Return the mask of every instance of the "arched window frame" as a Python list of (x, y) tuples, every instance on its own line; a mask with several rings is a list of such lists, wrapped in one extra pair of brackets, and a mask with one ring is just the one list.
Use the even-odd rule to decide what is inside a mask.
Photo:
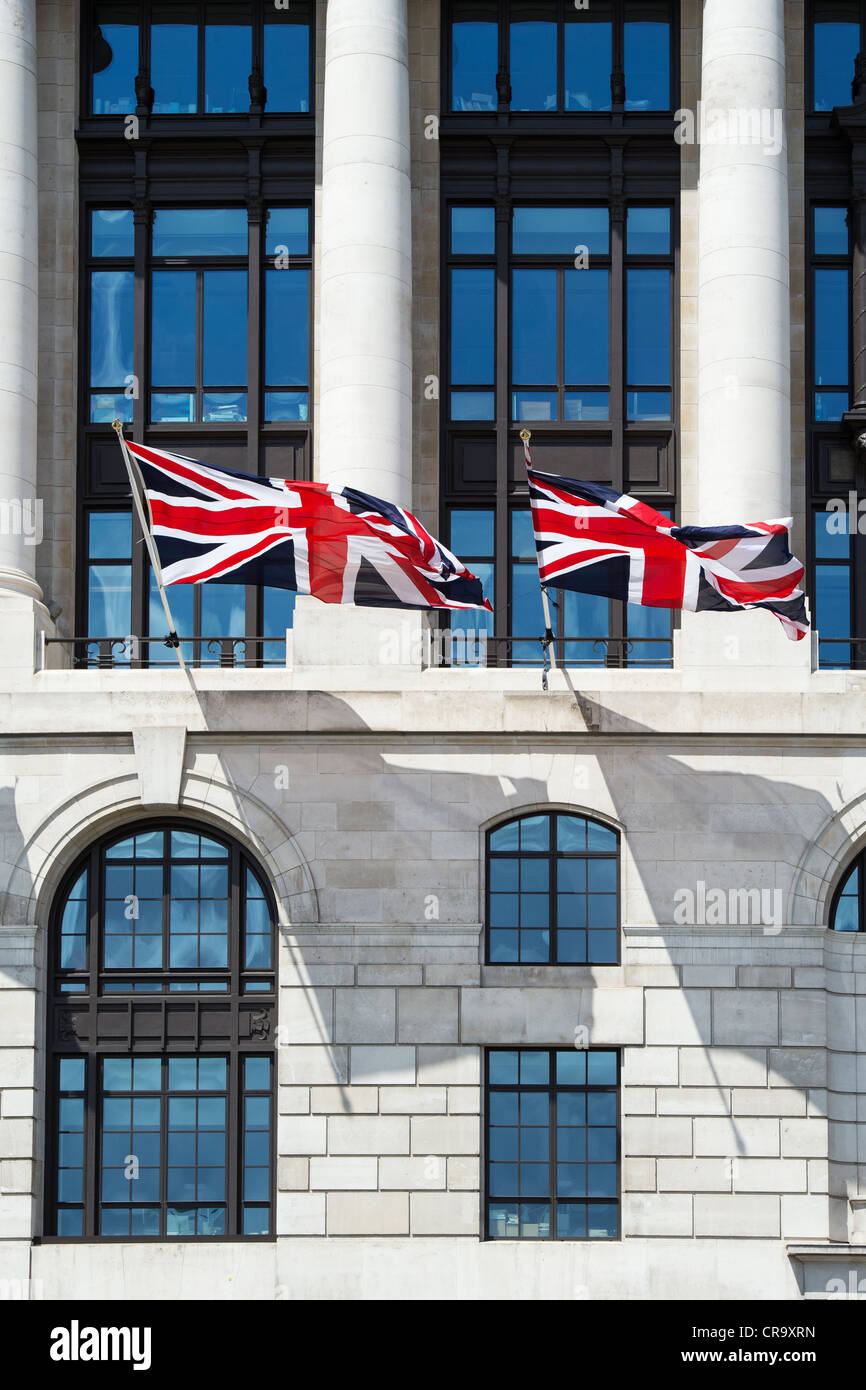
[[(124, 825), (93, 841), (64, 876), (51, 908), (48, 952), (45, 1237), (60, 1241), (273, 1239), (275, 1220), (276, 1074), (276, 900), (262, 867), (234, 839), (206, 823), (161, 816)], [(226, 966), (159, 966), (104, 968), (106, 852), (122, 841), (157, 830), (165, 835), (163, 854), (150, 860), (163, 866), (164, 886), (178, 857), (171, 855), (171, 831), (198, 834), (226, 849), (228, 873), (228, 954)], [(160, 1060), (159, 1197), (141, 1199), (150, 1209), (158, 1209), (159, 1231), (121, 1233), (102, 1231), (100, 1217), (103, 1112), (105, 1060)], [(172, 1092), (191, 1090), (169, 1077), (169, 1062), (226, 1058), (226, 1082), (215, 1091), (227, 1099), (224, 1199), (169, 1199), (166, 1180), (168, 1165), (168, 1107)], [(61, 1063), (84, 1060), (82, 1083), (73, 1093), (83, 1100), (82, 1200), (63, 1202), (58, 1186), (63, 1090), (70, 1097)], [(86, 871), (87, 962), (83, 968), (63, 966), (60, 951), (62, 918), (71, 892)], [(245, 966), (248, 872), (265, 900), (269, 924), (270, 966)], [(224, 1230), (199, 1230), (199, 1216), (194, 1217), (194, 1230), (169, 1229), (168, 1208), (206, 1209), (224, 1210)], [(59, 1212), (81, 1209), (81, 1231), (64, 1231)], [(167, 947), (170, 893), (163, 893), (162, 938)], [(214, 1091), (198, 1067), (191, 1091)], [(255, 1146), (266, 1149), (266, 1176), (252, 1156)], [(267, 1078), (247, 1060), (268, 1060)], [(203, 1129), (196, 1120), (196, 1145)]]
[[(866, 876), (866, 846), (863, 846), (847, 865), (832, 897), (829, 919), (829, 925), (831, 930), (854, 934), (863, 933), (866, 928)], [(856, 928), (849, 928), (835, 925), (842, 900), (856, 903)], [(854, 892), (845, 892), (855, 872), (857, 876), (857, 884)]]
[[(484, 840), (485, 878), (484, 919), (485, 927), (485, 964), (505, 967), (528, 965), (568, 966), (620, 965), (621, 958), (621, 835), (616, 827), (577, 808), (553, 806), (547, 808), (529, 808), (487, 827)], [(491, 865), (498, 858), (515, 858), (521, 860), (525, 855), (527, 859), (546, 862), (548, 866), (549, 930), (549, 956), (547, 961), (522, 959), (507, 961), (493, 958), (491, 933), (494, 929), (491, 920)], [(615, 935), (616, 953), (603, 960), (594, 960), (589, 945), (589, 926), (583, 928), (578, 925), (570, 929), (587, 931), (587, 960), (560, 960), (562, 953), (558, 939), (560, 930), (570, 930), (558, 921), (558, 863), (564, 859), (589, 861), (602, 860), (615, 861), (615, 919), (613, 925), (597, 928)], [(548, 818), (548, 850), (512, 851), (491, 849), (492, 838), (504, 828), (541, 817)], [(612, 836), (614, 848), (610, 850), (558, 850), (557, 845), (557, 822), (560, 817), (579, 820)]]

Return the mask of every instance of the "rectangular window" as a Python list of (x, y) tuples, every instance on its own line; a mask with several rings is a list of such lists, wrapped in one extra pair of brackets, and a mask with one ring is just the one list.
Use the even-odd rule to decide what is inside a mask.
[(136, 78), (141, 73), (153, 91), (152, 115), (162, 117), (248, 115), (253, 100), (250, 88), (254, 70), (263, 78), (266, 91), (264, 114), (308, 114), (311, 108), (312, 8), (305, 0), (292, 0), (290, 7), (276, 6), (272, 0), (187, 0), (175, 4), (127, 2), (94, 6), (90, 58), (91, 82), (90, 113), (96, 116), (120, 116), (137, 111)]
[(454, 0), (451, 6), (450, 110), (457, 112), (492, 112), (508, 109), (513, 113), (599, 112), (612, 110), (631, 112), (671, 110), (671, 7), (662, 0), (652, 5), (643, 0), (597, 0), (580, 7), (551, 0), (509, 0), (501, 6), (494, 0)]
[(486, 1061), (487, 1162), (486, 1169), (486, 1232), (488, 1239), (617, 1239), (619, 1235), (619, 1053), (613, 1050), (496, 1049), (487, 1050)]
[(853, 100), (851, 86), (854, 75), (854, 61), (861, 47), (861, 12), (859, 0), (813, 0), (811, 33), (812, 47), (812, 109), (817, 112), (830, 112), (836, 106), (850, 106)]

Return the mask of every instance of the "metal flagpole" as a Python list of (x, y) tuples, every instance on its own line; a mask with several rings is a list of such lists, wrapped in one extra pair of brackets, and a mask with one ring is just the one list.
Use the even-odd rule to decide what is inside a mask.
[[(543, 689), (548, 690), (547, 669), (557, 669), (555, 649), (555, 638), (552, 628), (549, 599), (546, 586), (541, 578), (540, 561), (536, 546), (536, 558), (538, 563), (540, 584), (546, 630), (542, 643), (546, 663), (543, 675)], [(531, 476), (532, 465), (529, 450), (529, 444), (532, 432), (525, 428), (519, 433), (524, 445), (524, 453), (528, 476)], [(566, 682), (576, 704), (578, 704), (577, 695), (565, 663), (561, 667)]]
[(177, 634), (173, 618), (164, 589), (159, 559), (136, 480), (133, 461), (130, 457), (123, 433), (123, 426), (120, 420), (115, 419), (112, 426), (116, 433), (127, 471), (134, 501), (148, 551), (162, 604), (169, 627), (169, 632), (165, 645), (175, 650), (181, 670), (188, 674), (181, 650), (180, 640)]

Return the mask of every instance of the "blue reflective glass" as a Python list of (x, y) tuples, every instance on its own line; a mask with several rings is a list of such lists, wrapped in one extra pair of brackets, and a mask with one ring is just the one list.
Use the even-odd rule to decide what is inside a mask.
[(814, 224), (814, 252), (819, 255), (848, 255), (849, 241), (847, 219), (847, 208), (841, 207), (817, 207), (813, 208)]
[(847, 383), (849, 372), (849, 272), (845, 269), (827, 269), (815, 270), (814, 342), (815, 385), (839, 385)]
[(565, 271), (565, 381), (569, 384), (602, 384), (608, 382), (609, 338), (609, 272), (605, 269), (585, 269)]
[[(821, 638), (848, 639), (851, 635), (850, 594), (850, 570), (848, 566), (818, 564), (816, 568), (815, 623)], [(840, 645), (829, 649), (830, 653), (837, 661), (848, 657), (848, 650)]]
[(84, 1059), (80, 1058), (61, 1059), (59, 1070), (59, 1086), (61, 1091), (80, 1091), (84, 1089), (85, 1067)]
[[(205, 111), (214, 114), (248, 111), (250, 103), (248, 84), (252, 65), (252, 34), (250, 25), (241, 22), (220, 24), (208, 22), (205, 37)], [(208, 6), (209, 16), (217, 8)]]
[(244, 385), (247, 378), (247, 272), (239, 270), (211, 270), (203, 272), (203, 384), (207, 386)]
[(666, 207), (629, 207), (627, 211), (627, 231), (626, 248), (627, 254), (656, 255), (667, 255), (670, 251), (670, 239), (671, 209)]
[(457, 21), (452, 26), (452, 109), (456, 111), (495, 111), (497, 107), (496, 76), (498, 68), (498, 25), (496, 21), (496, 5), (489, 7), (493, 22)]
[(130, 209), (94, 209), (91, 214), (91, 248), (93, 257), (119, 257), (130, 258), (134, 256), (134, 231), (133, 214)]
[(468, 268), (451, 270), (451, 379), (453, 384), (492, 384), (494, 379), (495, 274), (493, 269)]
[(452, 510), (450, 520), (451, 527), (450, 548), (459, 558), (492, 555), (494, 548), (494, 514), (492, 510)]
[(289, 255), (307, 255), (309, 251), (309, 209), (305, 207), (270, 208), (266, 228), (266, 252), (268, 256)]
[(598, 7), (601, 13), (597, 14), (595, 2), (591, 11), (581, 13), (566, 24), (564, 29), (565, 109), (569, 111), (609, 111), (611, 104), (610, 76), (612, 69), (612, 25), (609, 18), (604, 17), (605, 7)]
[(815, 554), (817, 559), (831, 559), (848, 560), (850, 551), (849, 531), (853, 529), (850, 523), (846, 498), (845, 510), (829, 509), (820, 511), (815, 514)]
[(557, 272), (552, 269), (518, 269), (513, 271), (512, 282), (512, 376), (514, 381), (527, 384), (552, 384), (557, 382)]
[(134, 313), (134, 271), (106, 271), (94, 271), (91, 276), (91, 306), (90, 387), (126, 387), (133, 371)]
[(584, 390), (577, 392), (566, 392), (564, 398), (563, 419), (568, 421), (573, 420), (604, 421), (609, 420), (609, 394), (605, 392), (595, 392)]
[(491, 207), (453, 207), (451, 213), (451, 250), (453, 254), (493, 254), (495, 250), (495, 210)]
[(493, 391), (464, 391), (452, 391), (450, 398), (450, 416), (453, 421), (489, 421), (495, 419), (495, 395)]
[(558, 418), (558, 395), (556, 391), (541, 392), (537, 391), (520, 390), (512, 392), (512, 419), (517, 422), (554, 421)]
[[(203, 635), (218, 636), (243, 636), (245, 629), (245, 590), (242, 584), (219, 584), (215, 585), (203, 585), (201, 589), (201, 626)], [(224, 911), (216, 921), (209, 915), (202, 923), (202, 930), (224, 929)], [(218, 661), (219, 653), (209, 653), (214, 663)], [(206, 885), (202, 882), (202, 897), (206, 896)], [(203, 920), (206, 915), (200, 910)]]
[(671, 395), (669, 391), (628, 391), (626, 399), (626, 417), (628, 421), (667, 420), (671, 419)]
[(198, 29), (192, 11), (193, 23), (178, 22), (186, 16), (177, 13), (173, 22), (154, 22), (151, 27), (151, 53), (150, 78), (154, 93), (153, 114), (191, 114), (197, 112), (198, 94)]
[(98, 115), (134, 113), (136, 102), (134, 84), (139, 66), (139, 41), (137, 25), (107, 22), (103, 17), (104, 11), (101, 6), (97, 11), (97, 22), (106, 48), (96, 45), (94, 51), (94, 62), (100, 64), (107, 60), (107, 65), (93, 75), (93, 114)]
[[(94, 637), (122, 637), (131, 631), (131, 569), (130, 565), (106, 564), (91, 564), (88, 568), (88, 634)], [(125, 959), (117, 959), (119, 967), (132, 962)], [(123, 954), (122, 949), (117, 947), (119, 954)]]
[(153, 230), (153, 256), (158, 257), (216, 256), (248, 256), (248, 218), (244, 208), (226, 208), (164, 209), (155, 211)]
[[(286, 630), (292, 628), (296, 596), (294, 592), (266, 586), (263, 590), (263, 637), (284, 640)], [(265, 649), (265, 659), (270, 660), (278, 659), (276, 646), (270, 644)]]
[[(549, 1054), (545, 1051), (521, 1050), (520, 1055), (520, 1080), (522, 1085), (528, 1085), (547, 1084), (549, 1077)], [(525, 1122), (525, 1114), (521, 1117)]]
[(609, 250), (609, 209), (602, 207), (538, 207), (515, 207), (513, 215), (513, 250), (515, 254), (551, 254), (575, 256), (577, 247), (586, 247), (590, 254), (607, 255)]
[(671, 380), (671, 332), (670, 271), (663, 269), (632, 269), (626, 272), (627, 318), (627, 381), (629, 385), (669, 385)]
[(267, 386), (302, 386), (308, 383), (309, 291), (310, 272), (307, 268), (288, 269), (270, 269), (265, 272), (266, 306), (265, 339), (265, 380)]
[(310, 28), (306, 22), (298, 23), (285, 22), (271, 23), (264, 24), (264, 81), (267, 92), (266, 108), (268, 112), (310, 112)]
[[(510, 26), (510, 76), (512, 91), (511, 110), (552, 111), (557, 108), (557, 27), (555, 21), (533, 20), (512, 22)], [(552, 15), (554, 7), (549, 7)]]
[(131, 552), (132, 525), (130, 512), (91, 512), (88, 519), (88, 529), (89, 541), (88, 550), (90, 559), (127, 559)]
[(270, 1087), (270, 1061), (266, 1058), (246, 1058), (244, 1064), (244, 1085), (246, 1090), (264, 1090)]
[(576, 1049), (568, 1052), (562, 1051), (556, 1052), (556, 1081), (558, 1085), (579, 1085), (584, 1083), (586, 1079), (586, 1053)]
[(854, 62), (860, 46), (860, 28), (855, 9), (852, 19), (816, 20), (813, 30), (813, 56), (814, 110), (829, 111), (835, 106), (849, 106), (852, 102), (851, 86), (854, 74)]
[(189, 271), (154, 271), (152, 277), (152, 346), (151, 369), (153, 383), (157, 386), (194, 384), (196, 375), (196, 273)]
[(649, 110), (667, 110), (670, 106), (670, 28), (667, 22), (635, 20), (627, 18), (630, 13), (640, 13), (639, 7), (627, 6), (627, 16), (624, 28), (624, 62), (626, 97), (625, 106), (626, 111)]
[(820, 422), (832, 422), (841, 420), (843, 415), (849, 409), (849, 392), (829, 391), (819, 391), (815, 393), (815, 421)]
[(595, 639), (604, 638), (608, 635), (610, 618), (608, 598), (603, 596), (562, 591), (562, 606), (558, 620), (562, 625), (566, 638), (565, 652), (568, 659), (601, 666), (605, 665), (606, 649), (603, 645), (596, 651)]
[(492, 1085), (500, 1084), (511, 1085), (516, 1084), (518, 1080), (518, 1053), (514, 1051), (501, 1051), (495, 1050), (490, 1052), (489, 1071), (489, 1078)]
[(617, 1078), (617, 1060), (615, 1052), (597, 1051), (590, 1051), (587, 1055), (587, 1079), (589, 1084), (602, 1085), (615, 1085)]

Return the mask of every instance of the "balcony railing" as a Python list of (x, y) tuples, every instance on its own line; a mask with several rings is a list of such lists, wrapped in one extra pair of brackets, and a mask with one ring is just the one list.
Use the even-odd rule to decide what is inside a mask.
[[(173, 646), (163, 637), (127, 637), (45, 638), (45, 648), (56, 647), (70, 654), (73, 669), (133, 669), (173, 667), (177, 665), (177, 656)], [(265, 667), (284, 667), (286, 663), (286, 638), (252, 637), (195, 636), (181, 639), (181, 651), (187, 665), (194, 668), (209, 667), (227, 669)]]
[[(671, 668), (674, 662), (671, 637), (586, 636), (578, 638), (557, 638), (550, 644), (550, 655), (557, 665), (578, 668)], [(485, 665), (490, 667), (543, 668), (546, 663), (542, 640), (537, 636), (491, 636), (480, 634), (453, 632), (449, 634), (446, 628), (438, 634), (441, 656), (438, 665), (455, 667)]]
[(825, 670), (866, 670), (866, 638), (828, 638), (818, 634), (818, 658), (819, 668)]

